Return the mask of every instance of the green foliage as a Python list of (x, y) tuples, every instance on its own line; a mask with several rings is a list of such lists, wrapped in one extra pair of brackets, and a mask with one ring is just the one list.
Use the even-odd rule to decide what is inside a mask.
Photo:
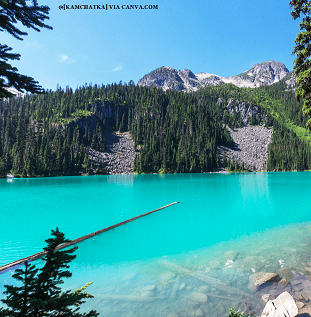
[(303, 140), (299, 139), (293, 132), (289, 130), (285, 127), (277, 122), (275, 122), (272, 143), (269, 148), (269, 156), (267, 164), (267, 169), (274, 171), (285, 171), (298, 170), (298, 171), (311, 169), (311, 150), (310, 145)]
[[(300, 31), (297, 36), (295, 40), (295, 46), (292, 54), (296, 54), (296, 58), (294, 62), (294, 71), (297, 76), (297, 82), (299, 86), (296, 90), (296, 96), (298, 100), (301, 99), (304, 99), (303, 112), (306, 115), (311, 115), (311, 62), (310, 58), (311, 54), (311, 16), (310, 18), (311, 10), (310, 1), (306, 0), (291, 0), (290, 5), (293, 10), (291, 13), (293, 19), (301, 18), (303, 16), (302, 20), (299, 25)], [(311, 119), (309, 119), (307, 123), (308, 130), (311, 130)]]
[(25, 261), (25, 269), (16, 269), (12, 277), (18, 281), (23, 285), (20, 286), (5, 285), (6, 289), (4, 294), (9, 296), (1, 301), (9, 307), (6, 309), (0, 310), (0, 316), (31, 316), (33, 309), (31, 305), (30, 301), (34, 299), (35, 289), (36, 285), (35, 281), (35, 277), (39, 269), (35, 269), (35, 266)]
[(229, 315), (228, 317), (245, 317), (245, 313), (243, 311), (243, 313), (239, 311), (235, 311), (233, 307), (229, 309), (230, 314)]
[(78, 312), (81, 304), (85, 302), (84, 299), (94, 297), (84, 291), (91, 284), (89, 283), (74, 292), (70, 291), (62, 292), (59, 285), (65, 282), (62, 279), (71, 277), (72, 273), (68, 270), (69, 264), (76, 256), (72, 254), (77, 248), (76, 247), (62, 251), (57, 250), (58, 246), (68, 241), (60, 231), (56, 227), (56, 231), (52, 230), (52, 238), (46, 240), (47, 246), (43, 249), (48, 252), (43, 259), (45, 263), (41, 269), (35, 269), (35, 265), (31, 265), (25, 261), (25, 269), (16, 269), (12, 277), (16, 279), (22, 286), (15, 286), (5, 285), (7, 298), (1, 301), (8, 307), (0, 309), (0, 316), (36, 317), (51, 316), (91, 317), (100, 315), (93, 310), (88, 313), (82, 313)]
[[(44, 28), (53, 29), (44, 23), (44, 19), (49, 19), (48, 15), (49, 7), (45, 6), (39, 6), (36, 0), (32, 0), (32, 5), (28, 5), (25, 0), (18, 0), (12, 1), (0, 0), (0, 32), (6, 31), (17, 39), (22, 40), (22, 36), (27, 35), (27, 32), (22, 31), (15, 26), (17, 23), (21, 23), (25, 26), (40, 32), (40, 28)], [(0, 44), (0, 97), (12, 97), (13, 95), (4, 88), (13, 87), (20, 91), (29, 91), (32, 93), (42, 93), (43, 91), (42, 87), (31, 77), (19, 74), (17, 68), (8, 63), (9, 60), (20, 60), (20, 54), (13, 53), (11, 52), (12, 48), (5, 45)]]
[(227, 169), (227, 171), (232, 172), (248, 172), (249, 170), (245, 168), (244, 163), (240, 164), (234, 159), (230, 160), (231, 159), (227, 159), (226, 155), (224, 153), (223, 160), (223, 167)]
[(58, 123), (64, 125), (68, 125), (71, 123), (83, 118), (86, 118), (94, 115), (93, 111), (83, 110), (80, 109), (70, 114), (70, 118), (62, 118), (60, 113), (58, 113), (55, 115), (56, 119), (56, 123)]
[(212, 171), (220, 165), (216, 160), (217, 146), (219, 144), (231, 146), (232, 140), (227, 130), (222, 127), (213, 117), (210, 110), (214, 108), (215, 100), (210, 96), (201, 100), (195, 95), (185, 93), (177, 91), (172, 91), (164, 92), (160, 90), (149, 91), (156, 93), (154, 97), (150, 96), (145, 102), (138, 105), (135, 110), (136, 123), (131, 131), (135, 144), (142, 144), (139, 155), (135, 158), (134, 169), (139, 173), (166, 173), (205, 172)]

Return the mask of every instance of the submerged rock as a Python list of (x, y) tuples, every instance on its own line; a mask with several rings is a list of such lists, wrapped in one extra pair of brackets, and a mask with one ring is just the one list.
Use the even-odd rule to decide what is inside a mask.
[(166, 285), (172, 282), (172, 280), (176, 275), (175, 273), (171, 272), (167, 272), (165, 273), (164, 273), (159, 276), (161, 280), (160, 280), (159, 284), (162, 285)]
[(154, 291), (156, 287), (156, 285), (148, 285), (150, 286), (146, 286), (141, 289), (142, 292), (147, 291)]
[(154, 295), (153, 291), (147, 290), (145, 292), (144, 290), (141, 294), (141, 297), (152, 297)]
[(252, 291), (256, 291), (265, 284), (267, 283), (271, 283), (280, 281), (281, 279), (277, 273), (271, 273), (259, 272), (250, 276), (250, 282), (249, 287)]
[(193, 301), (199, 303), (203, 303), (207, 301), (207, 296), (205, 294), (197, 292), (193, 292), (188, 298)]
[(285, 278), (286, 280), (290, 280), (292, 279), (294, 275), (293, 274), (289, 269), (285, 268), (280, 268), (282, 269), (278, 270), (278, 273), (281, 278)]
[(203, 293), (207, 291), (208, 287), (209, 286), (204, 285), (206, 286), (201, 286), (198, 290), (199, 293)]
[(184, 287), (185, 289), (185, 283), (181, 283), (179, 287), (179, 291), (181, 291)]
[(197, 309), (195, 312), (195, 316), (198, 317), (203, 317), (204, 315), (203, 311), (201, 309)]
[(287, 286), (289, 283), (289, 281), (288, 281), (284, 278), (280, 280), (279, 283), (280, 284), (281, 284), (285, 286)]

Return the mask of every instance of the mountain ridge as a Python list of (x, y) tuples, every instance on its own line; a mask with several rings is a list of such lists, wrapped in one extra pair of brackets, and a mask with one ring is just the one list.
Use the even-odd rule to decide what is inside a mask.
[(265, 62), (253, 65), (251, 69), (237, 75), (230, 77), (224, 77), (205, 72), (201, 72), (194, 74), (190, 69), (180, 70), (179, 71), (171, 67), (167, 66), (160, 67), (146, 75), (141, 79), (139, 80), (138, 85), (143, 86), (163, 88), (163, 90), (174, 89), (172, 90), (196, 91), (207, 86), (214, 86), (225, 83), (231, 83), (240, 88), (245, 87), (254, 88), (262, 86), (274, 84), (289, 75), (289, 71), (283, 63), (271, 60)]

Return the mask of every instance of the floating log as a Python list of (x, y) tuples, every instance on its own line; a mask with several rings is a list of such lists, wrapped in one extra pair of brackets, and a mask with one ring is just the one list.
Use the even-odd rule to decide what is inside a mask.
[(213, 286), (221, 290), (231, 294), (240, 295), (252, 298), (254, 297), (236, 288), (228, 286), (228, 285), (219, 280), (209, 276), (200, 274), (195, 272), (193, 272), (183, 267), (165, 260), (161, 260), (160, 263), (164, 264), (166, 266), (176, 270), (180, 273), (183, 273), (187, 275), (193, 276), (193, 277)]
[[(81, 242), (94, 236), (113, 229), (120, 226), (140, 218), (148, 215), (155, 212), (173, 205), (179, 203), (179, 201), (172, 203), (154, 210), (129, 219), (111, 226), (105, 228), (84, 236), (59, 245), (55, 250), (59, 250), (70, 246), (75, 244), (79, 242)], [(6, 265), (0, 267), (0, 272), (4, 271), (13, 267), (17, 265), (19, 265), (27, 261), (32, 261), (44, 257), (47, 252), (43, 251), (27, 257), (10, 263)]]
[(147, 302), (151, 302), (157, 300), (161, 300), (165, 298), (164, 296), (152, 297), (137, 296), (131, 295), (118, 295), (100, 294), (91, 294), (97, 299), (105, 300), (118, 301), (130, 301)]

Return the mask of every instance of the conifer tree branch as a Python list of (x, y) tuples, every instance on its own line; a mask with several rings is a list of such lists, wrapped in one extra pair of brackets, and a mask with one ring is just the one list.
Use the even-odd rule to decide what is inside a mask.
[[(41, 28), (52, 29), (52, 27), (44, 23), (45, 19), (49, 19), (49, 6), (39, 6), (36, 0), (31, 0), (31, 4), (29, 6), (26, 0), (0, 0), (0, 31), (2, 32), (6, 31), (18, 40), (23, 40), (22, 37), (28, 35), (28, 33), (19, 29), (15, 24), (20, 23), (25, 27), (33, 29), (39, 32)], [(12, 66), (7, 62), (10, 60), (20, 60), (20, 54), (10, 53), (12, 49), (6, 45), (0, 43), (0, 98), (4, 97), (6, 98), (11, 97), (14, 95), (6, 89), (12, 87), (13, 87), (22, 92), (28, 91), (32, 93), (43, 93), (44, 91), (40, 85), (31, 77), (19, 74), (17, 68)]]

